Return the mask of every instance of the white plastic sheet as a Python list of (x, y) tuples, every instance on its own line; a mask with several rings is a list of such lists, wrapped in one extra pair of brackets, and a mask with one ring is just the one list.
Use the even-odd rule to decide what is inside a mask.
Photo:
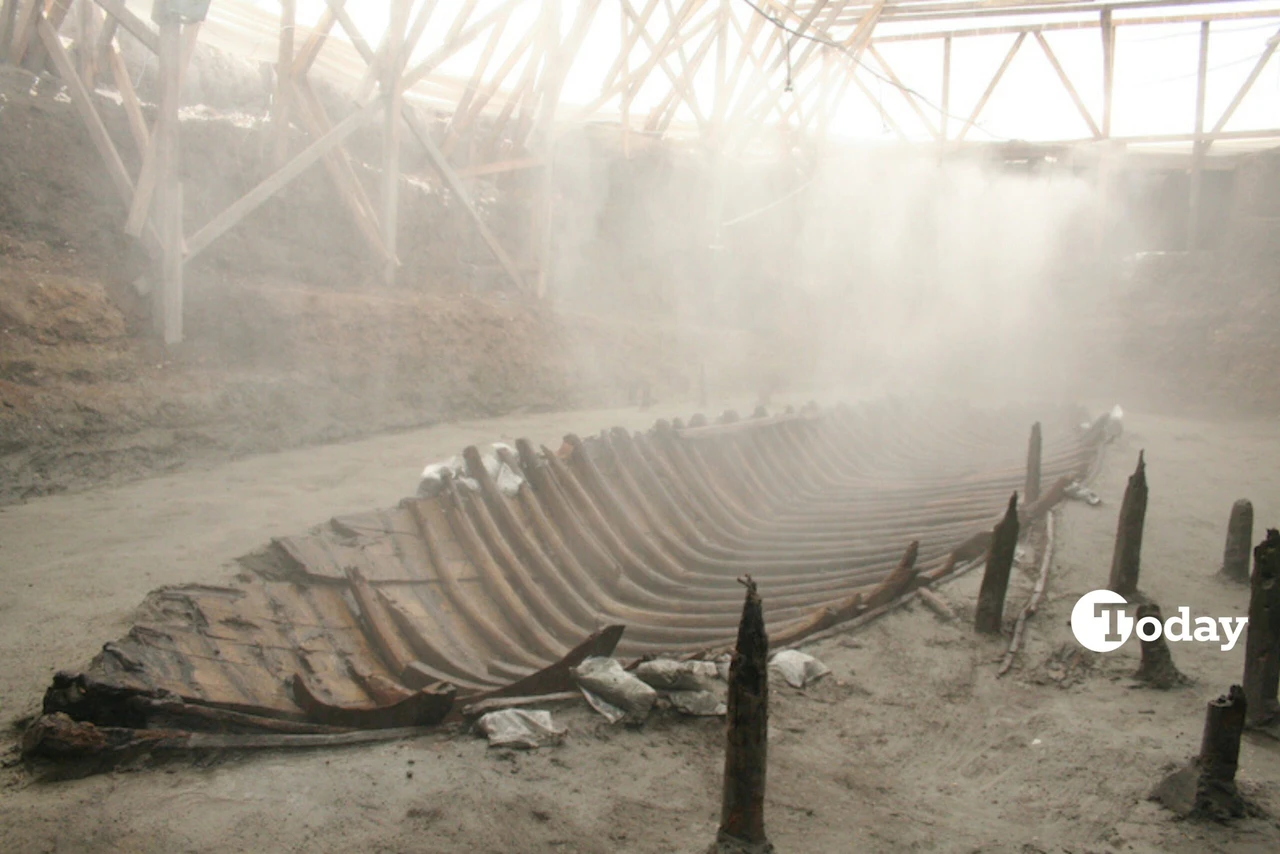
[(607, 717), (613, 717), (592, 700), (599, 700), (622, 711), (627, 719), (634, 721), (644, 721), (657, 698), (657, 691), (626, 670), (614, 658), (592, 657), (585, 660), (572, 671), (590, 704)]
[(829, 674), (831, 669), (813, 657), (795, 650), (785, 650), (775, 654), (770, 661), (770, 668), (781, 675), (790, 686), (797, 688), (802, 688)]
[(543, 710), (529, 710), (512, 708), (487, 713), (478, 720), (477, 726), (488, 738), (490, 747), (509, 747), (521, 749), (532, 749), (561, 743), (566, 733), (566, 729), (555, 727), (550, 712)]

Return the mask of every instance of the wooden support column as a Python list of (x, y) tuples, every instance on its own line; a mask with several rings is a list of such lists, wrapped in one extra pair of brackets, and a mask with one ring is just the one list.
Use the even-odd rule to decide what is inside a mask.
[[(37, 4), (43, 9), (44, 18), (55, 33), (60, 30), (71, 7), (72, 0), (36, 0)], [(43, 72), (49, 59), (49, 53), (42, 39), (32, 39), (30, 48), (20, 60), (24, 67), (38, 74)]]
[(401, 86), (403, 64), (402, 49), (412, 0), (393, 0), (382, 71), (381, 90), (384, 101), (383, 150), (380, 201), (380, 217), (383, 245), (387, 254), (384, 270), (384, 281), (388, 284), (394, 283), (399, 264), (397, 247), (399, 202), (402, 91)]
[(1111, 128), (1113, 96), (1115, 40), (1115, 29), (1112, 20), (1112, 9), (1106, 8), (1101, 12), (1100, 23), (1103, 53), (1103, 101), (1101, 125), (1101, 136), (1108, 139), (1111, 135)]
[(1246, 499), (1240, 499), (1234, 503), (1230, 514), (1221, 571), (1224, 576), (1234, 581), (1248, 583), (1250, 576), (1250, 561), (1254, 515), (1252, 503)]
[(16, 65), (22, 63), (30, 45), (35, 38), (38, 24), (43, 19), (43, 0), (24, 0), (20, 12), (16, 15), (10, 48), (9, 61)]
[(12, 44), (18, 19), (20, 0), (4, 0), (0, 5), (0, 64), (9, 62)]
[(1267, 727), (1280, 722), (1280, 701), (1277, 694), (1280, 689), (1280, 530), (1268, 529), (1266, 537), (1254, 550), (1254, 565), (1251, 581), (1251, 596), (1249, 605), (1243, 682), (1245, 695), (1248, 700), (1248, 725), (1252, 727)]
[(963, 141), (968, 132), (976, 123), (986, 105), (1013, 59), (1026, 38), (1027, 33), (1023, 31), (1018, 34), (1001, 64), (991, 79), (970, 116), (962, 127), (956, 141)]
[(1208, 704), (1198, 763), (1200, 768), (1195, 797), (1195, 809), (1197, 813), (1220, 820), (1243, 816), (1247, 810), (1234, 782), (1238, 767), (1240, 745), (1247, 714), (1247, 699), (1240, 685), (1232, 685), (1227, 695), (1221, 696)]
[(162, 247), (160, 287), (153, 289), (153, 318), (167, 345), (177, 344), (183, 339), (183, 265), (184, 243), (182, 197), (180, 179), (179, 108), (181, 92), (182, 25), (177, 15), (167, 14), (159, 21), (159, 72), (160, 102), (155, 137), (158, 164), (157, 187), (157, 225)]
[(1209, 143), (1204, 136), (1205, 104), (1206, 96), (1210, 22), (1206, 20), (1201, 23), (1195, 116), (1195, 140), (1193, 147), (1189, 192), (1187, 227), (1187, 250), (1194, 251), (1199, 248), (1202, 219), (1201, 213), (1202, 199), (1203, 165)]
[(1239, 749), (1250, 701), (1240, 685), (1232, 685), (1227, 694), (1208, 702), (1199, 754), (1184, 766), (1165, 777), (1152, 793), (1151, 798), (1161, 803), (1180, 817), (1224, 821), (1246, 815), (1246, 805), (1237, 788), (1235, 781), (1239, 759)]
[(278, 170), (287, 161), (289, 152), (288, 136), (293, 88), (294, 48), (296, 24), (296, 0), (281, 0), (281, 12), (276, 71), (275, 91), (273, 95), (271, 116), (272, 128), (272, 149), (271, 156), (272, 168)]
[(951, 68), (952, 46), (952, 38), (949, 34), (943, 41), (943, 51), (942, 74), (940, 127), (939, 135), (941, 146), (944, 151), (948, 140), (948, 125), (950, 113)]
[(727, 730), (721, 822), (716, 839), (707, 854), (762, 854), (774, 851), (764, 831), (764, 808), (766, 785), (768, 730), (768, 643), (761, 601), (754, 581), (748, 576), (744, 581), (747, 591), (739, 627), (736, 647), (730, 667), (726, 722)]
[(1024, 502), (1031, 505), (1040, 498), (1041, 480), (1042, 438), (1041, 424), (1037, 422), (1032, 425), (1029, 441), (1026, 480), (1024, 492)]
[(87, 88), (94, 90), (99, 60), (99, 54), (96, 49), (98, 32), (100, 24), (100, 10), (91, 0), (80, 0), (77, 16), (77, 32), (76, 45), (81, 74)]
[(980, 588), (975, 618), (975, 628), (981, 633), (998, 635), (1002, 632), (1004, 605), (1019, 533), (1019, 523), (1017, 510), (1018, 496), (1016, 491), (1011, 497), (1004, 517), (994, 530), (986, 567)]

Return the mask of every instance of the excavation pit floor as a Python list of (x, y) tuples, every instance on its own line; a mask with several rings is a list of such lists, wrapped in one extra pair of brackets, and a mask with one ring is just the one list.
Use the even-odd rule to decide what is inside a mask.
[[(1079, 655), (1067, 622), (1078, 595), (1106, 584), (1120, 495), (1140, 449), (1145, 449), (1150, 487), (1141, 587), (1167, 611), (1186, 604), (1196, 614), (1243, 616), (1248, 590), (1216, 580), (1228, 512), (1235, 498), (1255, 503), (1255, 540), (1280, 517), (1280, 438), (1266, 421), (1218, 422), (1127, 412), (1123, 437), (1108, 447), (1094, 487), (1105, 503), (1097, 509), (1072, 501), (1057, 511), (1055, 556), (1047, 594), (1011, 673), (995, 677), (1007, 640), (980, 639), (967, 626), (981, 574), (974, 572), (940, 589), (961, 618), (949, 624), (914, 604), (859, 629), (805, 646), (833, 669), (833, 676), (802, 692), (778, 685), (772, 693), (767, 828), (779, 851), (1183, 852), (1280, 850), (1280, 825), (1266, 816), (1223, 826), (1174, 821), (1145, 795), (1165, 772), (1197, 750), (1206, 702), (1240, 679), (1244, 644), (1227, 653), (1207, 644), (1174, 644), (1172, 655), (1193, 684), (1167, 693), (1135, 688), (1136, 642), (1104, 656)], [(724, 734), (719, 720), (656, 716), (638, 730), (610, 726), (583, 705), (553, 709), (569, 733), (564, 746), (528, 753), (489, 749), (480, 737), (450, 732), (391, 744), (292, 753), (222, 754), (159, 762), (80, 780), (41, 784), (15, 764), (0, 772), (0, 836), (7, 851), (571, 851), (702, 852), (715, 837)], [(523, 435), (551, 444), (569, 429), (584, 434), (606, 426), (645, 427), (680, 410), (559, 413), (464, 423), (269, 456), (0, 509), (0, 706), (7, 721), (32, 715), (54, 671), (87, 662), (105, 640), (122, 635), (146, 592), (164, 583), (224, 582), (238, 570), (230, 561), (276, 536), (295, 533), (332, 516), (391, 504), (412, 491), (423, 463), (450, 456), (464, 445)], [(1271, 816), (1280, 816), (1280, 743), (1247, 734), (1238, 778), (1246, 795)], [(1015, 573), (1008, 612), (1024, 603), (1035, 580)]]

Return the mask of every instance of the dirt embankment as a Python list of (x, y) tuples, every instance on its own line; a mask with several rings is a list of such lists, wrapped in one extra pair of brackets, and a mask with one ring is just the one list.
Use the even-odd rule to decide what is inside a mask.
[(1228, 223), (1220, 227), (1221, 239), (1215, 251), (1152, 253), (1129, 260), (1116, 288), (1112, 326), (1120, 368), (1133, 379), (1132, 391), (1150, 403), (1206, 411), (1273, 414), (1280, 410), (1280, 340), (1275, 333), (1280, 317), (1280, 192), (1280, 151), (1267, 151), (1243, 159), (1236, 171)]
[[(405, 268), (397, 288), (374, 284), (376, 268), (321, 169), (314, 169), (188, 268), (186, 343), (167, 351), (149, 333), (148, 306), (132, 285), (147, 269), (147, 259), (121, 231), (125, 211), (59, 82), (0, 68), (0, 503), (214, 460), (468, 417), (629, 402), (638, 382), (649, 382), (655, 400), (692, 394), (702, 364), (714, 393), (753, 388), (752, 366), (766, 361), (762, 343), (745, 334), (684, 329), (659, 316), (597, 317), (511, 299), (498, 292), (460, 296), (456, 272), (476, 269), (471, 244), (457, 236), (467, 225), (444, 198), (421, 191), (406, 205)], [(190, 231), (257, 179), (252, 131), (222, 119), (185, 122)], [(104, 97), (101, 112), (127, 159), (131, 156), (127, 126), (119, 108)]]

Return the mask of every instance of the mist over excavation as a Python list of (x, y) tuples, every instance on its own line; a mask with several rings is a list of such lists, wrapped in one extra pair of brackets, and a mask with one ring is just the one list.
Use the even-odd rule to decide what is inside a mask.
[(686, 0), (385, 0), (0, 0), (0, 851), (456, 852), (1189, 854), (1280, 851), (1280, 182), (1280, 11), (1259, 0), (1009, 0)]

